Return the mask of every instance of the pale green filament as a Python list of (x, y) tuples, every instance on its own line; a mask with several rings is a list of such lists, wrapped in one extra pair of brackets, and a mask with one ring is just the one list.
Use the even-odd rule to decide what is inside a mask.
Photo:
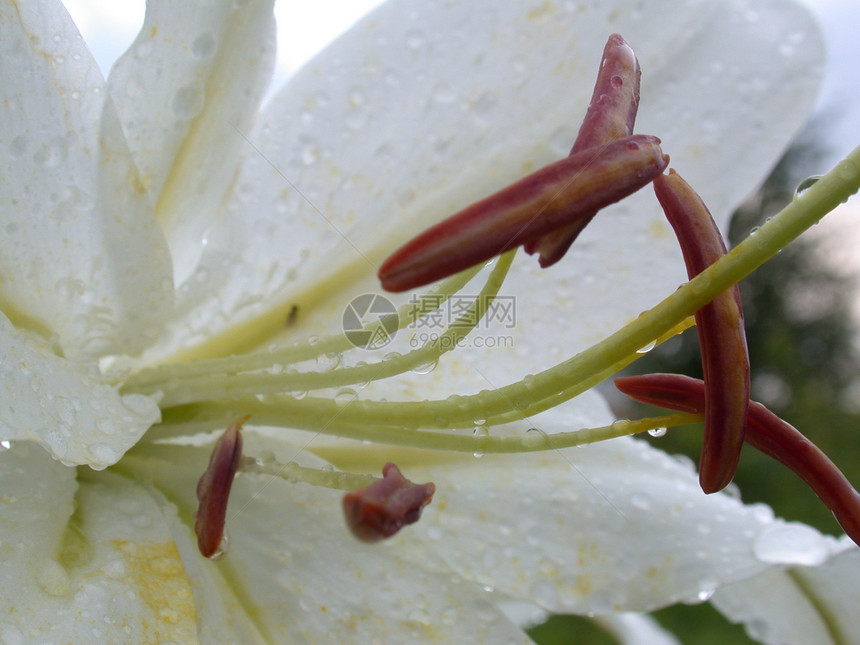
[[(345, 334), (341, 333), (287, 347), (279, 348), (271, 351), (195, 361), (188, 363), (168, 364), (146, 369), (129, 377), (122, 386), (124, 392), (152, 392), (171, 389), (187, 379), (210, 374), (235, 374), (270, 368), (274, 365), (285, 366), (316, 358), (321, 355), (340, 353), (356, 347)], [(467, 284), (481, 269), (482, 265), (476, 265), (445, 280), (414, 302), (409, 302), (397, 311), (398, 331), (412, 324), (422, 316), (435, 310)], [(371, 338), (374, 331), (385, 330), (388, 319), (380, 319), (359, 330), (362, 334), (367, 333)]]
[(273, 459), (254, 459), (245, 457), (239, 467), (242, 472), (271, 475), (293, 483), (305, 483), (337, 490), (351, 491), (366, 488), (380, 479), (371, 475), (359, 474), (301, 466), (293, 462), (283, 464)]
[[(473, 330), (484, 316), (504, 281), (515, 254), (511, 251), (500, 257), (479, 295), (468, 309), (443, 333), (425, 346), (400, 356), (377, 363), (339, 369), (327, 372), (298, 372), (279, 374), (262, 373), (246, 374), (227, 374), (217, 373), (185, 378), (180, 384), (166, 389), (160, 405), (165, 408), (217, 398), (238, 398), (255, 395), (314, 390), (368, 382), (393, 376), (438, 361), (442, 354), (456, 348), (458, 343)], [(407, 321), (417, 319), (416, 311), (426, 313), (428, 305), (420, 302), (410, 305), (406, 317)], [(158, 382), (139, 387), (137, 391), (147, 395), (164, 388), (164, 384)], [(332, 336), (330, 345), (342, 338), (348, 342), (345, 336)]]
[[(345, 403), (322, 397), (297, 398), (281, 394), (257, 397), (261, 390), (227, 401), (222, 387), (216, 387), (194, 404), (164, 408), (164, 424), (149, 435), (150, 440), (175, 435), (193, 428), (225, 427), (238, 416), (252, 414), (252, 423), (300, 429), (369, 441), (442, 450), (493, 452), (521, 452), (561, 448), (699, 419), (694, 415), (675, 415), (658, 419), (618, 423), (607, 427), (540, 436), (467, 436), (451, 432), (430, 431), (426, 428), (470, 428), (476, 418), (494, 424), (519, 420), (570, 399), (640, 356), (637, 350), (680, 330), (685, 320), (720, 293), (760, 266), (860, 187), (860, 147), (834, 169), (815, 183), (748, 239), (652, 309), (602, 341), (559, 365), (498, 389), (467, 396), (454, 395), (445, 400), (402, 402), (352, 400)], [(307, 375), (308, 382), (299, 384), (285, 379), (280, 384), (303, 390), (351, 382), (366, 382), (371, 372), (385, 376), (401, 372), (407, 356), (390, 365), (386, 360), (361, 372), (336, 371), (325, 375)], [(308, 348), (293, 348), (277, 359), (267, 354), (205, 362), (209, 369), (216, 364), (225, 366), (225, 373), (286, 363), (281, 358), (293, 351), (303, 359), (333, 350), (321, 343)], [(166, 387), (173, 374), (162, 382), (166, 401), (183, 401)], [(130, 380), (126, 391), (137, 391), (142, 382)], [(191, 367), (186, 375), (206, 373), (204, 369)], [(415, 364), (431, 362), (429, 356), (420, 355)], [(496, 293), (498, 285), (488, 284), (484, 289)], [(331, 339), (332, 348), (343, 341)], [(265, 361), (250, 368), (251, 361)]]

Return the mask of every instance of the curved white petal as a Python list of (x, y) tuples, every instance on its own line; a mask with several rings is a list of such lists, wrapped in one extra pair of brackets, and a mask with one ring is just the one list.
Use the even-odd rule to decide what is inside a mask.
[(160, 419), (160, 412), (155, 402), (146, 396), (135, 394), (121, 396), (114, 387), (101, 382), (96, 364), (89, 362), (71, 362), (54, 355), (45, 345), (14, 329), (6, 317), (0, 313), (0, 436), (2, 440), (30, 440), (38, 442), (56, 459), (70, 465), (85, 464), (101, 469), (113, 464), (135, 443), (151, 425)]
[[(515, 598), (533, 602), (550, 612), (586, 614), (626, 611), (645, 612), (681, 601), (702, 602), (724, 584), (748, 578), (785, 561), (780, 554), (766, 559), (757, 549), (781, 523), (765, 505), (746, 506), (726, 494), (703, 495), (693, 466), (662, 453), (641, 440), (623, 438), (577, 448), (526, 455), (447, 456), (439, 459), (403, 450), (353, 447), (340, 451), (333, 446), (316, 451), (345, 470), (371, 467), (371, 472), (393, 459), (411, 481), (436, 483), (435, 498), (413, 530), (435, 548), (461, 576)], [(542, 415), (543, 428), (549, 433), (553, 428), (576, 429), (580, 420), (557, 410)], [(833, 541), (811, 530), (804, 554), (826, 552)]]
[(712, 599), (712, 603), (733, 622), (743, 622), (751, 638), (770, 645), (800, 645), (808, 643), (843, 645), (860, 643), (860, 616), (857, 611), (860, 601), (860, 593), (857, 582), (860, 577), (860, 550), (846, 538), (839, 547), (832, 550), (828, 560), (817, 566), (797, 566), (769, 571), (752, 579), (728, 586), (718, 591)]
[[(341, 508), (341, 492), (247, 474), (234, 482), (227, 519), (230, 547), (225, 559), (211, 565), (229, 583), (239, 603), (252, 616), (255, 626), (268, 641), (297, 643), (346, 642), (497, 643), (530, 643), (529, 639), (492, 603), (495, 596), (461, 578), (441, 559), (407, 532), (384, 545), (367, 545), (357, 542), (346, 529)], [(209, 461), (205, 449), (141, 446), (125, 464), (148, 475), (189, 516), (195, 505), (196, 477)], [(279, 446), (246, 431), (246, 446), (250, 453)]]
[[(211, 351), (228, 351), (281, 323), (294, 303), (304, 313), (340, 289), (357, 296), (354, 281), (374, 272), (383, 256), (424, 227), (568, 151), (586, 107), (605, 37), (619, 30), (639, 53), (644, 74), (638, 131), (662, 136), (675, 165), (702, 193), (720, 220), (758, 182), (804, 119), (818, 81), (822, 45), (806, 13), (788, 2), (757, 3), (753, 11), (743, 0), (677, 3), (670, 9), (656, 1), (628, 7), (486, 2), (440, 2), (388, 2), (295, 75), (268, 108), (250, 138), (256, 148), (243, 165), (226, 217), (212, 230), (199, 270), (200, 281), (183, 294), (181, 323), (174, 324), (173, 348), (184, 338), (194, 343), (251, 315), (261, 319)], [(522, 375), (522, 364), (545, 367), (615, 328), (684, 281), (680, 253), (655, 201), (648, 191), (597, 219), (564, 263), (540, 273), (533, 258), (523, 258), (506, 292), (518, 296), (517, 333), (537, 340), (563, 336), (558, 343), (528, 342), (515, 353), (502, 351)], [(339, 315), (348, 298), (341, 296), (330, 313)], [(202, 297), (214, 288), (221, 294), (216, 302)], [(548, 307), (563, 314), (547, 316)]]
[(0, 119), (0, 194), (4, 195), (0, 210), (0, 275), (0, 306), (12, 319), (49, 328), (57, 335), (66, 356), (96, 356), (110, 352), (136, 352), (153, 341), (172, 304), (171, 267), (167, 247), (128, 151), (100, 71), (60, 2), (20, 3), (6, 1), (0, 3), (0, 39), (3, 43), (3, 55), (0, 59), (0, 93), (4, 107)]
[(208, 228), (215, 223), (234, 184), (236, 169), (247, 145), (244, 136), (250, 128), (271, 75), (274, 58), (274, 37), (273, 0), (198, 2), (174, 2), (164, 0), (148, 3), (143, 28), (129, 51), (118, 60), (111, 72), (109, 82), (133, 156), (143, 176), (147, 193), (157, 204), (157, 211), (173, 254), (176, 285), (181, 284), (193, 269), (206, 242)]
[(75, 470), (61, 465), (36, 446), (19, 445), (0, 454), (0, 483), (3, 493), (3, 511), (0, 515), (0, 545), (4, 554), (0, 564), (0, 595), (5, 612), (0, 634), (6, 643), (45, 642), (168, 642), (197, 643), (194, 606), (191, 586), (170, 533), (162, 510), (148, 493), (114, 475), (99, 473), (99, 482), (75, 482)]
[(596, 617), (597, 621), (615, 637), (621, 645), (681, 645), (674, 635), (663, 629), (657, 621), (651, 616), (631, 613), (621, 613)]

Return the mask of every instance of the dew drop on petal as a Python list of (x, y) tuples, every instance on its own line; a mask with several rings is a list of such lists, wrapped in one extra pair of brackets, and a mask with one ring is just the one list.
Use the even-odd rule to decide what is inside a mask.
[(99, 442), (88, 445), (88, 451), (91, 457), (98, 462), (98, 465), (94, 464), (90, 466), (95, 469), (101, 469), (113, 463), (117, 460), (117, 455), (115, 450), (108, 444)]
[(648, 430), (648, 434), (653, 437), (657, 438), (665, 436), (667, 433), (667, 428), (663, 427), (658, 428), (653, 428)]
[(827, 560), (829, 553), (827, 544), (821, 535), (811, 527), (799, 524), (773, 524), (763, 529), (756, 538), (753, 544), (753, 552), (758, 559), (764, 562), (778, 564), (788, 564), (808, 566), (817, 566)]
[(215, 51), (215, 40), (212, 34), (208, 33), (204, 33), (195, 38), (192, 44), (192, 53), (195, 58), (202, 59), (211, 57)]
[(558, 599), (555, 586), (547, 581), (542, 580), (533, 584), (530, 589), (532, 597), (538, 605), (547, 609), (555, 609), (558, 603)]
[(192, 119), (200, 112), (204, 104), (204, 95), (201, 89), (193, 84), (188, 84), (178, 89), (174, 95), (171, 106), (175, 116), (181, 119)]
[(697, 601), (704, 602), (710, 599), (714, 594), (719, 584), (718, 581), (710, 579), (704, 579), (699, 582), (699, 590), (696, 595)]
[(630, 498), (630, 502), (632, 506), (640, 510), (646, 511), (650, 509), (651, 505), (651, 500), (649, 496), (643, 493), (634, 493)]

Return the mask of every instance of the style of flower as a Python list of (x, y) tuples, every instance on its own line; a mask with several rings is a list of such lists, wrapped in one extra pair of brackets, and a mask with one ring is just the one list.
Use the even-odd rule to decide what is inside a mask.
[[(623, 5), (587, 9), (522, 3), (389, 3), (373, 13), (298, 74), (259, 112), (274, 45), (270, 2), (220, 2), (203, 7), (152, 0), (137, 40), (104, 80), (60, 4), (0, 2), (2, 158), (0, 168), (0, 289), (3, 384), (0, 464), (3, 636), (6, 641), (347, 642), (529, 642), (499, 606), (502, 600), (521, 598), (549, 611), (608, 614), (645, 611), (681, 600), (695, 601), (809, 564), (806, 590), (816, 591), (834, 563), (848, 571), (857, 566), (855, 549), (722, 495), (702, 496), (691, 469), (637, 440), (623, 438), (575, 451), (564, 448), (669, 422), (615, 423), (591, 386), (737, 281), (763, 254), (715, 264), (661, 305), (626, 325), (682, 280), (658, 211), (632, 198), (581, 236), (576, 258), (539, 277), (508, 252), (488, 272), (473, 268), (399, 305), (401, 356), (381, 358), (335, 333), (352, 298), (377, 289), (373, 269), (392, 249), (426, 225), (566, 153), (590, 83), (592, 59), (608, 32), (624, 32), (655, 81), (640, 119), (661, 136), (716, 214), (725, 214), (780, 153), (814, 95), (821, 46), (802, 11), (780, 3), (755, 16), (732, 2), (682, 5), (653, 21)], [(410, 480), (435, 482), (435, 492), (420, 521), (377, 545), (357, 543), (343, 524), (341, 492), (368, 489), (389, 460)], [(245, 415), (237, 477), (228, 493), (229, 555), (215, 563), (199, 554), (193, 530), (198, 499), (215, 489), (197, 481), (208, 470), (214, 437)], [(734, 96), (751, 60), (762, 65), (763, 82), (742, 87), (752, 107), (766, 98), (777, 116), (748, 144), (760, 118), (754, 109), (703, 113), (692, 84), (704, 83), (716, 97)], [(489, 306), (507, 293), (517, 295), (516, 352), (479, 346)], [(428, 343), (408, 332), (468, 289), (474, 296)], [(804, 214), (819, 194), (840, 198), (837, 175), (807, 191)], [(780, 57), (769, 57), (777, 33), (806, 43)], [(766, 623), (776, 616), (750, 605), (726, 613)], [(213, 465), (218, 476), (232, 471), (236, 449)], [(644, 618), (621, 615), (614, 620), (653, 630)], [(840, 620), (852, 613), (828, 597)]]

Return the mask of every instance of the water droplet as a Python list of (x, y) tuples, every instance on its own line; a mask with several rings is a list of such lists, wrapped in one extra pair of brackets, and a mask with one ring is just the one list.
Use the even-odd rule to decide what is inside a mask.
[(104, 434), (111, 435), (116, 432), (116, 427), (111, 418), (103, 417), (96, 420), (96, 427), (98, 431)]
[(438, 361), (434, 360), (427, 363), (414, 367), (411, 371), (418, 374), (427, 374), (433, 371), (437, 366), (437, 362)]
[(121, 401), (124, 407), (128, 412), (136, 417), (150, 418), (157, 415), (157, 407), (153, 400), (147, 396), (138, 394), (129, 394), (123, 396)]
[(11, 449), (13, 443), (9, 440), (3, 440), (1, 441), (0, 442), (0, 451), (5, 451)]
[(719, 584), (718, 581), (710, 579), (705, 579), (699, 582), (699, 590), (696, 595), (697, 599), (701, 602), (704, 602), (710, 599), (714, 594)]
[(534, 583), (531, 587), (531, 595), (539, 606), (551, 610), (556, 608), (558, 599), (556, 589), (554, 585), (546, 581), (541, 581)]
[(753, 544), (753, 552), (758, 559), (764, 562), (778, 564), (790, 564), (808, 566), (816, 566), (824, 562), (828, 557), (828, 547), (823, 537), (813, 528), (800, 524), (773, 524), (763, 529), (756, 538)]
[(309, 144), (302, 147), (301, 154), (302, 163), (307, 166), (310, 166), (316, 163), (320, 157), (320, 151), (317, 145)]
[(546, 434), (541, 429), (533, 427), (534, 428), (529, 428), (520, 441), (524, 447), (531, 448), (537, 447), (543, 445), (547, 440)]
[(217, 548), (209, 557), (209, 559), (215, 561), (223, 559), (227, 555), (229, 548), (229, 538), (226, 526), (225, 525), (221, 540)]
[(47, 168), (54, 168), (58, 166), (66, 160), (68, 150), (66, 142), (63, 138), (53, 138), (45, 144), (35, 153), (33, 158), (35, 162)]
[(656, 345), (656, 340), (652, 340), (652, 341), (643, 346), (635, 351), (639, 354), (644, 354), (650, 352)]
[(417, 29), (413, 29), (406, 33), (406, 40), (407, 46), (413, 49), (418, 49), (423, 46), (424, 42), (424, 36), (423, 32)]
[(693, 293), (697, 294), (701, 294), (705, 292), (710, 287), (711, 281), (708, 277), (697, 276), (697, 278), (692, 281), (692, 289)]
[(476, 458), (480, 458), (483, 457), (486, 447), (490, 442), (489, 429), (485, 426), (481, 425), (474, 428), (473, 435), (476, 439), (476, 448), (472, 455)]
[(27, 141), (25, 137), (19, 135), (14, 138), (11, 142), (8, 149), (10, 154), (13, 158), (20, 158), (25, 153), (27, 146)]
[(88, 446), (89, 455), (98, 463), (90, 465), (95, 469), (102, 469), (107, 466), (112, 464), (116, 461), (117, 457), (115, 450), (109, 445), (105, 443), (93, 443)]
[(209, 58), (215, 51), (215, 40), (211, 33), (204, 33), (197, 37), (192, 44), (192, 53), (195, 58), (202, 59)]
[(182, 87), (174, 94), (171, 106), (175, 116), (181, 119), (191, 119), (195, 117), (203, 107), (204, 103), (204, 94), (200, 88), (193, 84), (189, 84)]
[(357, 393), (351, 388), (341, 388), (335, 395), (334, 399), (336, 404), (341, 407), (345, 406), (353, 401), (357, 399)]
[(36, 576), (39, 586), (48, 594), (54, 596), (61, 596), (67, 593), (69, 589), (69, 575), (65, 568), (57, 562), (53, 560), (47, 560), (40, 566)]
[(611, 424), (611, 428), (613, 432), (622, 433), (629, 433), (631, 424), (630, 420), (624, 419), (618, 419)]
[(657, 438), (665, 436), (667, 433), (667, 428), (663, 427), (658, 428), (653, 428), (648, 430), (648, 434), (653, 437)]
[(401, 357), (402, 355), (398, 352), (393, 351), (387, 353), (383, 355), (383, 360), (386, 361), (396, 359)]
[(642, 493), (635, 493), (631, 496), (630, 501), (631, 505), (636, 508), (644, 511), (649, 509), (651, 505), (651, 501), (649, 497)]
[(335, 352), (328, 353), (317, 356), (316, 363), (318, 368), (324, 371), (330, 371), (339, 367), (342, 361), (342, 355)]
[(819, 181), (823, 177), (820, 175), (813, 175), (801, 181), (797, 186), (794, 192), (794, 199), (801, 197), (803, 193)]

